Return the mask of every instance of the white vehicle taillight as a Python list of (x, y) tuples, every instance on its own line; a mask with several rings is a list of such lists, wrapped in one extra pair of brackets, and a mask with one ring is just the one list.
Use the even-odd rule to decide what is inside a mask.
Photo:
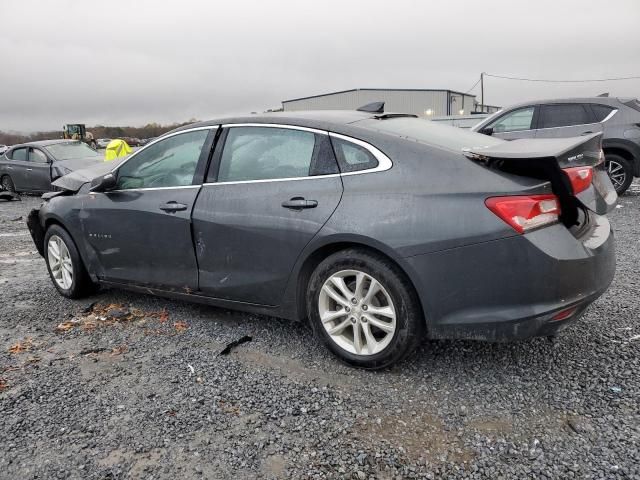
[(554, 223), (558, 222), (561, 210), (558, 198), (554, 195), (524, 195), (516, 196), (491, 197), (485, 200), (485, 204), (491, 211), (508, 224), (519, 233), (524, 233), (530, 230)]

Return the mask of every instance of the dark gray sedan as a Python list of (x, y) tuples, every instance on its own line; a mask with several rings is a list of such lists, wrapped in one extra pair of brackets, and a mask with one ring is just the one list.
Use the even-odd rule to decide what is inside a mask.
[(82, 142), (66, 140), (47, 140), (15, 145), (0, 156), (0, 184), (3, 190), (14, 192), (40, 193), (50, 191), (52, 181), (79, 168), (83, 168), (102, 161), (99, 154)]
[(400, 114), (332, 111), (291, 113), (225, 119), (191, 125), (168, 133), (121, 161), (71, 173), (53, 183), (64, 191), (45, 195), (46, 202), (27, 219), (36, 246), (46, 261), (54, 285), (65, 297), (78, 298), (103, 284), (295, 320), (309, 319), (320, 341), (347, 363), (366, 368), (386, 367), (409, 354), (423, 337), (504, 340), (553, 335), (580, 317), (589, 304), (607, 290), (615, 271), (614, 240), (606, 215), (618, 198), (606, 173), (599, 134), (563, 139), (505, 141)]

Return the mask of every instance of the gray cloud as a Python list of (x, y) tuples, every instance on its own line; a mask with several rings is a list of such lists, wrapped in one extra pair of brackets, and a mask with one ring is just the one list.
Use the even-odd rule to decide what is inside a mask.
[[(163, 123), (278, 107), (283, 99), (358, 87), (413, 88), (447, 88), (466, 91), (477, 79), (481, 71), (537, 78), (592, 78), (640, 74), (640, 31), (637, 27), (640, 5), (636, 0), (597, 1), (589, 0), (518, 2), (503, 0), (463, 1), (364, 0), (315, 2), (286, 0), (217, 2), (209, 1), (28, 1), (1, 3), (0, 9), (0, 130), (58, 129), (66, 122), (139, 125), (154, 121)], [(591, 84), (553, 85), (486, 79), (485, 102), (504, 105), (526, 99), (574, 95), (592, 95), (607, 91), (620, 96), (640, 96), (640, 80)]]

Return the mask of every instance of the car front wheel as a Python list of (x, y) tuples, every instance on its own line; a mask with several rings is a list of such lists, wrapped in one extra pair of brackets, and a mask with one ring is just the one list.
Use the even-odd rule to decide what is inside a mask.
[(44, 255), (52, 282), (60, 294), (68, 298), (80, 298), (95, 291), (95, 286), (87, 273), (74, 242), (68, 232), (58, 225), (52, 225), (45, 234), (44, 243), (45, 248)]
[(618, 195), (622, 195), (629, 187), (633, 180), (633, 171), (632, 164), (625, 158), (615, 154), (607, 154), (605, 160), (605, 165), (610, 179)]
[(401, 360), (413, 351), (421, 339), (424, 322), (416, 295), (411, 285), (395, 264), (387, 259), (364, 250), (350, 249), (333, 254), (318, 265), (311, 277), (307, 293), (307, 312), (315, 333), (331, 351), (344, 361), (354, 366), (371, 369), (384, 368)]

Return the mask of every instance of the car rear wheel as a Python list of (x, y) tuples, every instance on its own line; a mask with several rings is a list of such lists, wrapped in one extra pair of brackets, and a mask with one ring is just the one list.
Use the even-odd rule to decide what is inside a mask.
[(395, 264), (387, 259), (363, 250), (349, 249), (333, 254), (318, 265), (311, 277), (307, 293), (307, 313), (316, 335), (338, 357), (351, 365), (371, 369), (384, 368), (401, 360), (413, 351), (421, 339), (424, 322), (414, 289)]
[(605, 165), (610, 179), (618, 195), (622, 195), (629, 187), (633, 180), (633, 171), (632, 164), (625, 158), (615, 154), (606, 154), (605, 161)]
[(9, 175), (4, 175), (1, 180), (0, 183), (2, 187), (3, 190), (14, 193), (16, 192), (14, 183)]
[(52, 225), (46, 232), (44, 240), (44, 256), (52, 282), (60, 294), (68, 298), (80, 298), (96, 291), (96, 286), (91, 280), (84, 266), (74, 242), (68, 232), (58, 225)]

